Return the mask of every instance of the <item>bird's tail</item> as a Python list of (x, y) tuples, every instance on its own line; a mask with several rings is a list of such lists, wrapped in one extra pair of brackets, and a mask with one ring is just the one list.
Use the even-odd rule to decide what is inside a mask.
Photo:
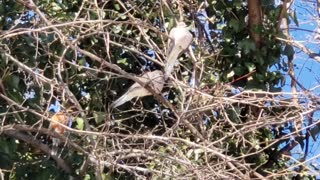
[(166, 81), (170, 75), (172, 71), (174, 66), (172, 65), (167, 64), (165, 67), (165, 71), (164, 78)]
[(111, 107), (114, 108), (115, 108), (119, 106), (132, 99), (132, 98), (129, 97), (127, 93), (126, 93), (123, 95), (111, 104)]
[(165, 63), (165, 68), (164, 71), (165, 69), (164, 77), (166, 81), (168, 78), (171, 74), (173, 70), (178, 58), (180, 53), (181, 53), (181, 49), (178, 47), (174, 47), (170, 50), (172, 51), (168, 54), (166, 65)]
[(58, 147), (60, 143), (60, 139), (56, 138), (52, 138), (52, 146), (51, 155), (56, 156), (57, 155)]

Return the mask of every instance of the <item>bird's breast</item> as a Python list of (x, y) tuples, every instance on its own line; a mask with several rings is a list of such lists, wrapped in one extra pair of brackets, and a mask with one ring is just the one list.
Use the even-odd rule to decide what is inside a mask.
[[(60, 125), (62, 124), (64, 125), (68, 125), (69, 118), (62, 112), (60, 112), (56, 113), (56, 114), (52, 116), (50, 126), (54, 131), (61, 134), (64, 133), (65, 128), (62, 126)], [(62, 123), (60, 124), (58, 123)]]

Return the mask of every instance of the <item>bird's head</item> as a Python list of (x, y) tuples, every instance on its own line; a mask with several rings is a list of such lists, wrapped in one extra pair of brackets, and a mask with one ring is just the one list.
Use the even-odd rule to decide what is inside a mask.
[(188, 26), (184, 23), (186, 22), (181, 21), (177, 23), (177, 27), (179, 27), (184, 28)]

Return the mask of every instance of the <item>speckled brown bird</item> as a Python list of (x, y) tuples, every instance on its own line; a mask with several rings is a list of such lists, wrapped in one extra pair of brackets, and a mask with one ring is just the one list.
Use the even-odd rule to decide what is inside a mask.
[[(59, 134), (63, 135), (65, 132), (65, 126), (64, 128), (61, 124), (68, 126), (69, 125), (72, 118), (66, 113), (59, 111), (61, 112), (58, 112), (51, 117), (51, 120), (49, 128), (50, 129), (54, 131)], [(52, 138), (52, 150), (51, 154), (53, 155), (57, 155), (57, 153), (58, 147), (60, 143), (60, 139), (56, 138)]]

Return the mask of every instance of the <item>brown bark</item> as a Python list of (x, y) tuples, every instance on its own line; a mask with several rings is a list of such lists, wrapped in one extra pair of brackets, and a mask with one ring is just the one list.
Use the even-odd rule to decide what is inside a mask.
[(255, 30), (256, 28), (261, 26), (262, 24), (262, 19), (261, 4), (260, 0), (248, 0), (249, 21), (249, 25), (250, 37), (254, 40), (257, 47), (259, 48), (261, 44), (261, 37), (260, 33)]

